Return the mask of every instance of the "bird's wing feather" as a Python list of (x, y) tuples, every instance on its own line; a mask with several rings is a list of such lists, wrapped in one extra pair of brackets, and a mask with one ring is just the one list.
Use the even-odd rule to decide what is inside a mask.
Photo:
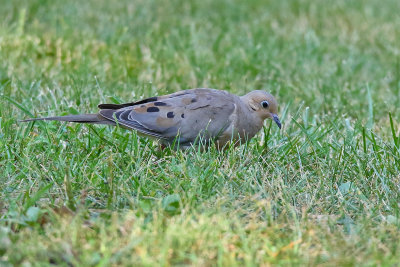
[(226, 92), (209, 89), (194, 89), (176, 93), (166, 96), (158, 97), (156, 101), (142, 102), (138, 104), (121, 108), (116, 110), (108, 109), (100, 110), (100, 115), (125, 127), (134, 129), (144, 134), (172, 142), (178, 134), (181, 142), (193, 142), (202, 131), (207, 138), (214, 138), (231, 124), (229, 118), (235, 108), (234, 101), (234, 96)]

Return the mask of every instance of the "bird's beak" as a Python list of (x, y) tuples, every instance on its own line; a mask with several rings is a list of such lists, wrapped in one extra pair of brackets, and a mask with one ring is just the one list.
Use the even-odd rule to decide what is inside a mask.
[(281, 128), (281, 123), (278, 116), (275, 114), (273, 114), (272, 117), (273, 117), (273, 121), (276, 123), (280, 130)]

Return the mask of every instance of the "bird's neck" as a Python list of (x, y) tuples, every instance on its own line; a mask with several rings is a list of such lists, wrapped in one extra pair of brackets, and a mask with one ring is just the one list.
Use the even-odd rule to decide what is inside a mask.
[(246, 135), (248, 139), (249, 138), (252, 138), (255, 134), (259, 132), (263, 125), (263, 120), (257, 116), (256, 115), (254, 111), (248, 103), (249, 103), (249, 98), (245, 95), (240, 97), (242, 102), (238, 111), (238, 112), (242, 114), (239, 118), (239, 115), (235, 125), (238, 129), (246, 129), (246, 133), (241, 133), (241, 135)]
[(251, 112), (255, 111), (254, 110), (249, 104), (251, 100), (249, 96), (248, 95), (248, 94), (241, 96), (240, 99), (243, 104), (243, 106)]

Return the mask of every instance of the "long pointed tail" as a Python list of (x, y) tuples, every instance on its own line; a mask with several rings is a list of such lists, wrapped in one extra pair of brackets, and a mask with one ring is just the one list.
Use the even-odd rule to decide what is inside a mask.
[(78, 123), (84, 123), (99, 124), (116, 125), (116, 123), (112, 121), (106, 119), (100, 115), (98, 114), (83, 114), (79, 115), (73, 115), (59, 116), (51, 117), (39, 118), (35, 118), (23, 120), (19, 121), (21, 122), (40, 121), (40, 120), (49, 121), (62, 121)]

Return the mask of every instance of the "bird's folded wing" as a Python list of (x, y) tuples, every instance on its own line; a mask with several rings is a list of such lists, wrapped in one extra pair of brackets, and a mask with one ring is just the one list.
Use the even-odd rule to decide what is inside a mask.
[[(100, 115), (125, 127), (136, 130), (144, 134), (169, 141), (174, 139), (178, 134), (181, 142), (192, 142), (201, 131), (207, 130), (210, 137), (214, 137), (226, 128), (230, 123), (229, 118), (235, 108), (234, 101), (229, 94), (219, 93), (215, 90), (195, 89), (182, 93), (178, 92), (167, 96), (160, 97), (151, 101), (142, 101), (132, 106), (127, 106), (116, 110), (110, 109), (104, 109), (99, 111)], [(110, 107), (104, 105), (100, 107)]]

